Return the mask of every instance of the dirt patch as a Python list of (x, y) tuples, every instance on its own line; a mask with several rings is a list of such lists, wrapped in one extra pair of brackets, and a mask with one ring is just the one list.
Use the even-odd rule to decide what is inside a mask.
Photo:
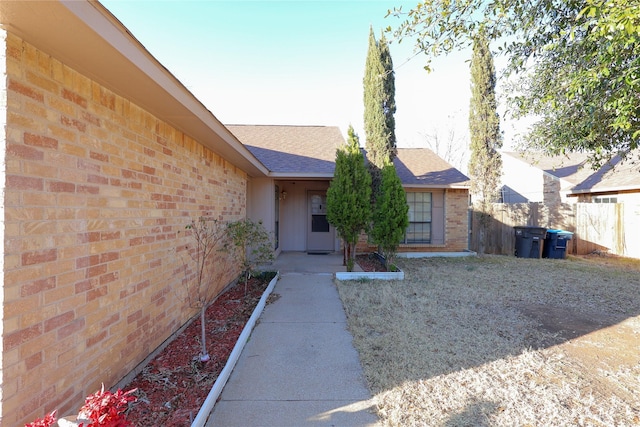
[(615, 318), (603, 312), (588, 312), (586, 313), (578, 312), (568, 307), (557, 306), (538, 304), (531, 304), (520, 307), (520, 311), (527, 316), (537, 321), (542, 329), (558, 338), (558, 342), (563, 342), (590, 333), (603, 327), (615, 323)]

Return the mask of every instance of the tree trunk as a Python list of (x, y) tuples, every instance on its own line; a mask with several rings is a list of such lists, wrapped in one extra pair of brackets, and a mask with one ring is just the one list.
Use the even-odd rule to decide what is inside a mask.
[(202, 347), (201, 351), (200, 360), (202, 362), (206, 362), (210, 360), (210, 357), (207, 351), (206, 344), (206, 329), (205, 324), (206, 304), (203, 304), (201, 310), (200, 316), (201, 326), (201, 343)]

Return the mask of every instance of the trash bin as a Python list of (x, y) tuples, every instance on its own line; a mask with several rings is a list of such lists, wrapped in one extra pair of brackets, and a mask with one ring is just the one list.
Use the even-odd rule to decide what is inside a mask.
[(521, 258), (540, 258), (547, 229), (546, 228), (526, 226), (518, 226), (514, 228), (516, 241), (515, 246), (515, 256)]
[(568, 231), (553, 229), (549, 229), (546, 234), (546, 238), (544, 242), (542, 256), (543, 258), (560, 259), (565, 259), (566, 257), (567, 242), (572, 239), (573, 233)]

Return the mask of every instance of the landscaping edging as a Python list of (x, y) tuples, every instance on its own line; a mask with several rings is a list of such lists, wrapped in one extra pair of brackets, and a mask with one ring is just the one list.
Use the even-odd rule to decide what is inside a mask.
[(341, 280), (359, 280), (364, 279), (391, 280), (404, 280), (404, 272), (400, 270), (396, 272), (336, 272), (335, 275), (336, 279)]
[(223, 369), (211, 389), (193, 422), (190, 427), (203, 427), (212, 411), (214, 406), (238, 360), (241, 353), (252, 331), (266, 304), (266, 301), (279, 278), (279, 271), (270, 282), (253, 312), (251, 316), (245, 325), (242, 332), (235, 345)]

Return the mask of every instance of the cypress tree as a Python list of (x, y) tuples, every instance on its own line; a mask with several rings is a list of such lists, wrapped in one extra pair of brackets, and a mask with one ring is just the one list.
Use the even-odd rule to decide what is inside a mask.
[(393, 260), (399, 245), (409, 224), (408, 213), (409, 207), (406, 200), (406, 195), (401, 181), (393, 164), (389, 162), (383, 166), (381, 173), (381, 182), (380, 189), (373, 212), (373, 224), (370, 236), (374, 243), (378, 245), (382, 252), (385, 258), (388, 269), (393, 265)]
[(469, 165), (469, 175), (471, 179), (471, 191), (475, 206), (480, 212), (480, 240), (481, 244), (480, 253), (484, 251), (484, 238), (487, 234), (491, 212), (491, 204), (497, 200), (502, 167), (502, 160), (498, 150), (503, 146), (495, 93), (496, 77), (493, 59), (485, 33), (481, 30), (474, 39), (471, 67), (471, 96), (469, 118), (469, 123), (471, 146), (471, 153)]
[(347, 266), (347, 271), (352, 271), (355, 260), (355, 249), (360, 233), (368, 227), (371, 215), (371, 177), (364, 163), (364, 157), (360, 149), (358, 136), (350, 125), (348, 132), (348, 139), (347, 144), (336, 151), (336, 157), (334, 177), (327, 192), (327, 220), (333, 225), (344, 242), (345, 248), (345, 262)]
[(366, 142), (367, 157), (370, 163), (375, 194), (379, 185), (380, 171), (387, 162), (392, 161), (395, 156), (396, 147), (395, 126), (394, 114), (396, 110), (395, 99), (395, 84), (392, 59), (386, 39), (382, 36), (379, 43), (376, 39), (372, 28), (370, 26), (369, 43), (365, 67), (364, 86), (364, 123)]

